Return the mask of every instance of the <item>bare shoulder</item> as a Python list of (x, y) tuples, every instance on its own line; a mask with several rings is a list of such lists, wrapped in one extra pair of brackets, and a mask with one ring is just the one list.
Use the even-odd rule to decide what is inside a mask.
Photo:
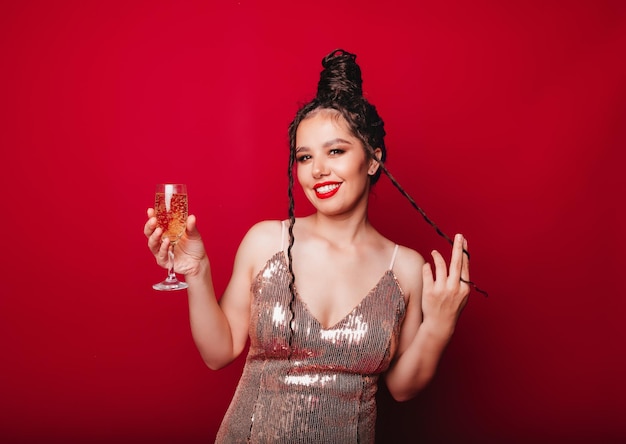
[(415, 266), (421, 267), (425, 262), (423, 256), (415, 250), (405, 246), (399, 245), (398, 252), (398, 257), (402, 257), (402, 262), (397, 264), (400, 266), (405, 265), (412, 267)]
[(267, 220), (256, 223), (252, 226), (245, 235), (240, 245), (238, 253), (238, 257), (245, 260), (253, 269), (258, 269), (273, 255), (280, 250), (281, 244), (281, 236), (282, 232), (281, 221), (275, 220)]
[(401, 287), (408, 295), (417, 293), (421, 293), (422, 281), (422, 268), (425, 262), (424, 258), (416, 251), (410, 248), (403, 246), (399, 246), (393, 270)]
[(281, 221), (277, 220), (266, 220), (257, 223), (252, 226), (245, 235), (244, 240), (256, 243), (270, 242), (280, 240), (280, 236), (282, 231)]

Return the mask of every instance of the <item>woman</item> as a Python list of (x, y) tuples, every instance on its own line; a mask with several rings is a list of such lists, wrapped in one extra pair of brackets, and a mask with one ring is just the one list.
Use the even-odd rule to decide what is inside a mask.
[[(417, 252), (396, 244), (379, 233), (368, 221), (368, 194), (384, 167), (386, 155), (383, 124), (374, 107), (363, 98), (361, 72), (354, 55), (339, 49), (325, 56), (316, 98), (301, 108), (290, 127), (290, 220), (258, 222), (246, 234), (238, 250), (230, 282), (218, 303), (213, 287), (209, 262), (193, 215), (188, 218), (187, 231), (175, 248), (176, 271), (186, 276), (192, 334), (202, 358), (211, 369), (219, 369), (230, 363), (243, 351), (249, 338), (250, 347), (239, 385), (217, 435), (217, 442), (316, 442), (341, 443), (374, 441), (376, 413), (375, 396), (378, 378), (382, 374), (392, 396), (401, 402), (415, 396), (431, 379), (469, 293), (469, 265), (463, 253), (468, 244), (461, 235), (455, 236), (449, 270), (441, 254), (432, 251), (435, 273)], [(149, 209), (145, 230), (149, 247), (162, 267), (167, 265), (168, 240), (157, 227), (153, 209)], [(306, 217), (294, 217), (293, 194), (293, 171), (316, 212)]]

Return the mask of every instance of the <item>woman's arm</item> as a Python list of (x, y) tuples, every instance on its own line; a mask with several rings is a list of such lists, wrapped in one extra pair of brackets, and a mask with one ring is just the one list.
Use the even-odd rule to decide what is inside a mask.
[(249, 333), (251, 287), (253, 279), (266, 262), (278, 249), (280, 238), (280, 223), (276, 221), (264, 221), (253, 226), (244, 237), (238, 249), (235, 259), (232, 276), (219, 302), (215, 299), (208, 260), (203, 262), (199, 274), (186, 275), (186, 280), (189, 285), (188, 291), (191, 329), (197, 347), (208, 366), (213, 369), (222, 368), (241, 354), (247, 342)]
[[(224, 293), (218, 304), (213, 284), (210, 265), (201, 236), (197, 229), (195, 216), (189, 216), (186, 231), (175, 247), (175, 260), (176, 272), (184, 274), (188, 287), (189, 314), (192, 336), (203, 360), (212, 369), (222, 368), (234, 360), (243, 350), (247, 342), (250, 305), (250, 288), (255, 268), (260, 268), (261, 258), (266, 253), (267, 238), (279, 239), (279, 234), (267, 237), (267, 232), (279, 223), (263, 222), (250, 229), (242, 241), (236, 255), (233, 273)], [(169, 240), (162, 237), (162, 231), (157, 228), (153, 210), (149, 209), (148, 214), (149, 219), (144, 229), (150, 248), (160, 265), (167, 266), (167, 253), (169, 246)]]
[[(412, 273), (404, 279), (410, 289), (407, 311), (402, 328), (398, 350), (395, 359), (386, 376), (386, 382), (392, 396), (399, 401), (411, 399), (425, 386), (429, 383), (435, 373), (441, 357), (453, 334), (457, 320), (466, 302), (470, 290), (468, 285), (460, 281), (461, 275), (465, 280), (469, 280), (469, 264), (462, 252), (467, 244), (461, 235), (457, 235), (454, 242), (449, 274), (444, 259), (436, 250), (432, 252), (435, 269), (435, 278), (429, 264), (421, 260), (421, 273)], [(413, 267), (419, 264), (420, 260), (412, 261)]]

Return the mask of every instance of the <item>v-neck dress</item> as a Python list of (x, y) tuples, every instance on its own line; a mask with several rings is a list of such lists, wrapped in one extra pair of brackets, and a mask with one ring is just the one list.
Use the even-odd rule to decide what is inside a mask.
[[(216, 443), (373, 443), (375, 438), (376, 406), (375, 397), (379, 375), (387, 369), (396, 349), (401, 325), (405, 312), (405, 299), (392, 270), (397, 245), (391, 263), (378, 282), (353, 310), (333, 326), (324, 328), (297, 295), (293, 299), (289, 287), (290, 278), (285, 253), (281, 250), (269, 259), (252, 284), (251, 314), (249, 331), (250, 346), (241, 378), (217, 435)], [(293, 314), (292, 328), (288, 327)]]

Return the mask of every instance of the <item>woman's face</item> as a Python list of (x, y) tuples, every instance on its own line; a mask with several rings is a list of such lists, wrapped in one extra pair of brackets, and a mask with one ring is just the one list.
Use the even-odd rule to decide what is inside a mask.
[(318, 211), (332, 215), (348, 212), (362, 205), (366, 208), (370, 181), (368, 174), (375, 172), (378, 166), (377, 162), (369, 159), (360, 140), (351, 134), (346, 120), (334, 111), (322, 110), (300, 122), (296, 134), (296, 147), (297, 177), (307, 197)]

